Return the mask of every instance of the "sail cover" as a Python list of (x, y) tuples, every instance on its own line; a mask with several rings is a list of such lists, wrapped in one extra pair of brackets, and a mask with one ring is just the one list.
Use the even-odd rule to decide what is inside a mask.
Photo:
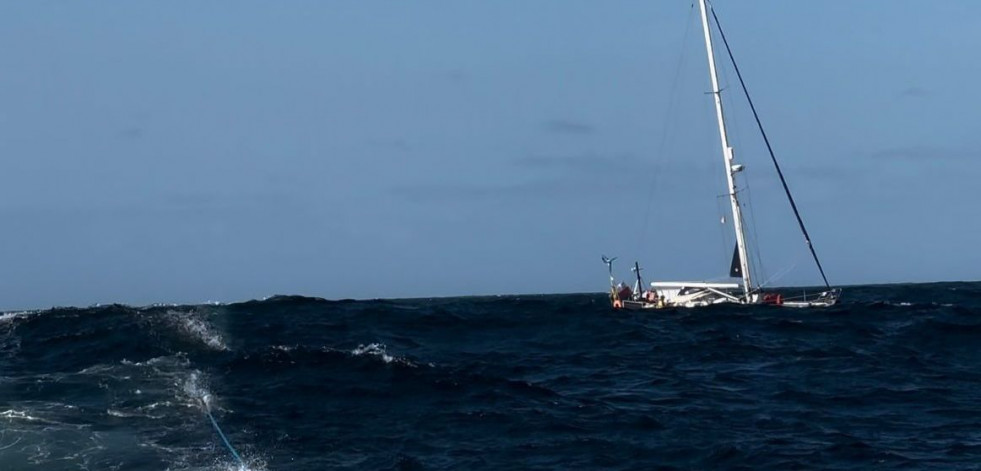
[(734, 251), (730, 268), (730, 277), (740, 278), (742, 276), (740, 259), (739, 258), (738, 245), (734, 246)]

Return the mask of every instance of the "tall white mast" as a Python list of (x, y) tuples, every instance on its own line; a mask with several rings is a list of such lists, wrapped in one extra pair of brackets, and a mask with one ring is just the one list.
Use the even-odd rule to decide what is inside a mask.
[(734, 175), (743, 167), (733, 164), (733, 150), (729, 143), (724, 119), (723, 108), (717, 74), (707, 9), (706, 0), (699, 0), (713, 93), (714, 96), (722, 147), (733, 221), (741, 272), (745, 291), (746, 301), (750, 301), (750, 293), (752, 289), (752, 283), (747, 250), (742, 224), (741, 209), (738, 202), (734, 180)]

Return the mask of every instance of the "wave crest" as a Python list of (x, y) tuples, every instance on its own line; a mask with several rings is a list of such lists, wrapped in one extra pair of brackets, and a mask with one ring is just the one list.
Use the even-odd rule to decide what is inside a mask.
[(202, 317), (202, 314), (198, 310), (184, 311), (168, 310), (166, 314), (169, 322), (181, 333), (215, 351), (225, 351), (229, 350), (222, 336), (213, 325)]

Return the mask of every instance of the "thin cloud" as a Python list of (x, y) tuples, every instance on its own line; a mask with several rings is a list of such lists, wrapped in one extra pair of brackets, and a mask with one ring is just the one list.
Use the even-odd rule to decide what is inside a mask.
[(203, 192), (189, 192), (164, 195), (132, 201), (123, 201), (107, 203), (81, 202), (54, 205), (32, 204), (17, 206), (0, 207), (0, 215), (9, 216), (64, 219), (107, 220), (154, 220), (164, 217), (206, 217), (216, 219), (241, 216), (252, 217), (258, 215), (283, 214), (286, 209), (292, 215), (306, 207), (290, 195), (276, 192), (252, 192), (223, 194)]
[(818, 180), (829, 180), (836, 181), (855, 177), (858, 173), (852, 169), (848, 169), (841, 166), (823, 165), (811, 165), (809, 164), (792, 167), (787, 170), (788, 178), (792, 179), (796, 176)]
[(142, 138), (144, 134), (144, 129), (137, 127), (132, 127), (121, 130), (118, 135), (120, 138), (127, 139), (138, 139)]
[(369, 147), (378, 150), (390, 151), (409, 152), (413, 150), (413, 146), (403, 139), (397, 138), (370, 138), (364, 142)]
[(464, 201), (470, 202), (477, 201), (510, 200), (517, 199), (522, 201), (560, 197), (565, 198), (591, 194), (605, 189), (605, 181), (585, 182), (569, 179), (563, 180), (551, 179), (501, 185), (461, 184), (442, 184), (438, 183), (393, 187), (391, 193), (410, 202), (424, 203)]
[(883, 149), (869, 153), (872, 159), (886, 160), (923, 161), (951, 161), (970, 160), (981, 158), (981, 152), (961, 149), (923, 146), (910, 146), (908, 147), (902, 147)]
[(465, 71), (461, 69), (452, 69), (441, 73), (440, 76), (443, 79), (449, 82), (456, 84), (464, 84), (470, 81), (470, 75)]
[(898, 98), (918, 98), (925, 97), (931, 95), (930, 91), (921, 87), (916, 86), (912, 86), (902, 90), (898, 94)]
[(546, 132), (555, 134), (578, 135), (587, 135), (595, 133), (595, 127), (588, 124), (574, 121), (561, 119), (553, 119), (544, 123), (544, 128)]
[(715, 162), (688, 160), (659, 161), (655, 159), (645, 158), (629, 153), (623, 153), (606, 155), (591, 153), (585, 153), (574, 155), (533, 155), (513, 160), (512, 164), (527, 170), (539, 170), (551, 172), (562, 171), (575, 174), (598, 175), (643, 175), (668, 174), (674, 177), (688, 177), (694, 175), (714, 174), (716, 169)]
[(556, 156), (534, 155), (516, 159), (512, 162), (519, 167), (531, 169), (543, 169), (547, 170), (562, 169), (587, 172), (604, 171), (614, 171), (636, 169), (644, 164), (631, 154), (601, 155), (590, 153), (576, 155), (564, 156)]
[(192, 192), (174, 193), (166, 195), (161, 199), (162, 205), (152, 205), (168, 210), (191, 210), (226, 211), (230, 212), (288, 208), (293, 209), (300, 207), (300, 203), (289, 193), (274, 191), (259, 191), (236, 193), (222, 193), (206, 192)]

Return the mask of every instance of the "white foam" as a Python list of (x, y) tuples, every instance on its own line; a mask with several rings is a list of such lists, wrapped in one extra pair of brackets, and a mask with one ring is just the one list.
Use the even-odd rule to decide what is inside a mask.
[[(112, 365), (102, 364), (97, 364), (80, 370), (77, 374), (84, 375), (96, 375), (107, 374), (112, 371), (114, 367)], [(126, 377), (121, 377), (124, 379), (129, 379)]]
[(9, 312), (0, 314), (0, 323), (10, 322), (16, 319), (23, 318), (38, 314), (41, 311), (34, 310), (30, 311), (21, 311)]
[(25, 411), (17, 411), (12, 409), (6, 411), (0, 412), (0, 417), (10, 419), (15, 419), (33, 421), (41, 421), (42, 419), (28, 415)]
[(351, 351), (351, 354), (356, 356), (367, 355), (371, 355), (379, 357), (386, 363), (390, 363), (395, 360), (395, 358), (387, 354), (387, 349), (386, 345), (377, 343), (372, 343), (367, 345), (360, 344), (358, 347)]
[(199, 341), (208, 347), (214, 350), (225, 351), (228, 349), (221, 335), (206, 321), (200, 318), (197, 311), (185, 312), (172, 310), (168, 310), (167, 314), (172, 323), (182, 332)]
[(387, 364), (396, 363), (412, 367), (417, 367), (412, 362), (406, 359), (392, 356), (387, 353), (387, 348), (385, 344), (376, 343), (372, 343), (367, 345), (360, 344), (357, 348), (353, 349), (350, 353), (355, 356), (369, 355), (379, 358)]
[(182, 367), (186, 367), (189, 363), (189, 361), (183, 353), (179, 353), (175, 356), (165, 356), (155, 357), (143, 362), (135, 362), (124, 358), (119, 362), (123, 365), (128, 366), (144, 367), (153, 366), (165, 366), (170, 364)]
[(169, 401), (164, 401), (162, 402), (155, 402), (139, 408), (141, 410), (153, 410), (159, 407), (170, 407), (174, 404)]
[(155, 415), (145, 412), (145, 407), (140, 407), (135, 410), (139, 412), (129, 412), (116, 409), (107, 409), (106, 411), (107, 415), (122, 418), (145, 418), (157, 420), (165, 418), (165, 415)]
[(234, 463), (224, 463), (216, 465), (216, 470), (221, 471), (265, 471), (268, 469), (265, 460), (258, 458), (246, 458), (247, 462), (243, 465), (236, 462)]
[(182, 391), (190, 401), (192, 406), (210, 409), (211, 405), (211, 394), (205, 387), (201, 385), (200, 372), (196, 370), (191, 372), (187, 379), (183, 382)]

